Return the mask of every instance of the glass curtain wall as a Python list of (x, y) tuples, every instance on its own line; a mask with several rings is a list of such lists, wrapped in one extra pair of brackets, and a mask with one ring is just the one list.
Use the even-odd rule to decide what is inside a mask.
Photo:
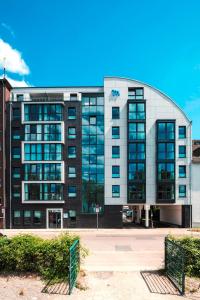
[(101, 212), (103, 212), (104, 206), (104, 99), (103, 95), (97, 94), (96, 95), (90, 94), (85, 94), (82, 98), (82, 209), (83, 213), (95, 213), (96, 209), (96, 206), (99, 206)]

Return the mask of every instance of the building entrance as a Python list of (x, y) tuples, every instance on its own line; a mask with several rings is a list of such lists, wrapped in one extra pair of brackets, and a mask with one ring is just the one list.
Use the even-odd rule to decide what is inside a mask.
[(47, 228), (52, 229), (59, 229), (63, 228), (62, 213), (62, 209), (47, 209)]

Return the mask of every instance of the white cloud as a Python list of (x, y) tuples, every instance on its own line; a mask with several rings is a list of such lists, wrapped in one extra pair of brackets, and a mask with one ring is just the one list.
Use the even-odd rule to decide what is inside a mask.
[[(4, 64), (7, 71), (14, 73), (17, 73), (21, 75), (29, 74), (30, 72), (29, 68), (23, 59), (21, 53), (17, 50), (13, 48), (7, 43), (5, 42), (0, 38), (0, 68), (4, 68)], [(5, 61), (4, 63), (4, 59), (5, 57)]]
[[(12, 87), (27, 87), (31, 86), (29, 83), (24, 80), (16, 80), (11, 78), (7, 76), (6, 77), (6, 78), (9, 82)], [(4, 78), (2, 77), (4, 76), (0, 76), (0, 79)]]
[(13, 36), (11, 37), (15, 37), (15, 34), (11, 27), (7, 24), (3, 22), (1, 24), (2, 28), (3, 27)]

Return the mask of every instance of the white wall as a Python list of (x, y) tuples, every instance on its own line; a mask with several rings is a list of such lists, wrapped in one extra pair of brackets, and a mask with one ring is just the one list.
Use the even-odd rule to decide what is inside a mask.
[(182, 225), (182, 207), (179, 205), (174, 205), (168, 206), (162, 205), (164, 206), (160, 206), (160, 221), (171, 223), (171, 224)]
[(192, 166), (192, 218), (193, 226), (199, 226), (200, 228), (200, 163), (193, 163)]
[[(156, 119), (176, 119), (176, 162), (176, 204), (190, 204), (190, 171), (191, 153), (190, 122), (184, 114), (182, 110), (169, 98), (157, 90), (145, 84), (133, 80), (111, 77), (106, 77), (104, 81), (105, 105), (105, 204), (127, 204), (127, 111), (128, 87), (144, 87), (144, 98), (146, 101), (146, 186), (147, 204), (155, 204), (156, 200), (156, 147)], [(112, 165), (120, 163), (121, 175), (121, 179), (112, 179)], [(178, 165), (182, 164), (187, 165), (187, 178), (182, 179), (178, 178)], [(187, 158), (183, 159), (178, 159), (178, 145), (187, 145)], [(111, 158), (112, 145), (120, 145), (120, 159), (114, 160)], [(187, 139), (183, 140), (178, 140), (178, 126), (186, 126), (187, 130)], [(187, 184), (187, 198), (179, 198), (178, 184)], [(120, 116), (120, 120), (112, 120), (112, 106), (119, 106), (121, 114)], [(116, 126), (120, 126), (120, 140), (112, 140), (112, 126)], [(112, 198), (112, 184), (120, 184), (120, 198)], [(112, 97), (112, 89), (118, 90), (120, 92), (120, 96), (116, 97)]]

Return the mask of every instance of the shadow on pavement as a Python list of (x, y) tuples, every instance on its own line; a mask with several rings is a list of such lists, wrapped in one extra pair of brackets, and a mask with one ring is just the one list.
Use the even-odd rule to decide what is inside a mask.
[(151, 293), (161, 294), (180, 295), (180, 293), (178, 290), (170, 280), (164, 273), (162, 270), (157, 270), (159, 271), (144, 271), (140, 272), (142, 277), (144, 280), (148, 288)]

